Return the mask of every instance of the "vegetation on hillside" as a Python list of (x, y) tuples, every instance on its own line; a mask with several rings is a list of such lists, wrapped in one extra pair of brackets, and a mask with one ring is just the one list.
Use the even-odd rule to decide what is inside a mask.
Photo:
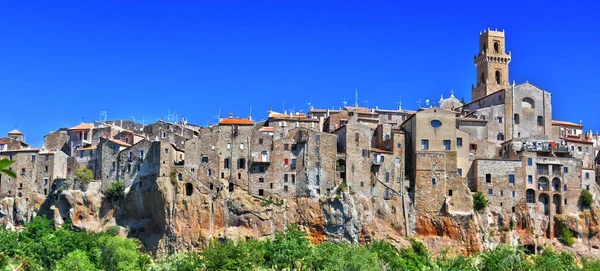
[(593, 201), (593, 196), (590, 192), (586, 190), (582, 190), (580, 195), (580, 199), (582, 206), (588, 208), (592, 207), (594, 200)]
[(578, 265), (576, 260), (572, 255), (564, 253), (558, 254), (547, 248), (541, 255), (528, 255), (522, 247), (512, 247), (501, 245), (494, 250), (472, 257), (449, 257), (446, 253), (436, 258), (432, 257), (424, 245), (413, 239), (410, 247), (399, 250), (384, 241), (376, 241), (370, 244), (360, 246), (343, 243), (339, 244), (325, 242), (319, 245), (312, 245), (303, 232), (292, 224), (285, 232), (277, 233), (274, 239), (262, 241), (251, 240), (235, 242), (230, 240), (213, 240), (208, 247), (199, 253), (180, 253), (161, 258), (155, 258), (145, 251), (138, 240), (122, 238), (111, 233), (89, 233), (73, 230), (66, 226), (55, 228), (53, 221), (37, 216), (21, 233), (0, 229), (0, 270), (9, 270), (20, 265), (25, 270), (66, 270), (70, 271), (87, 270), (147, 270), (156, 271), (179, 270), (309, 270), (358, 270), (491, 270), (495, 271), (512, 270), (598, 270), (600, 261), (583, 261)]
[(474, 208), (476, 211), (480, 211), (484, 210), (487, 206), (487, 200), (482, 192), (478, 192), (473, 195), (473, 204)]

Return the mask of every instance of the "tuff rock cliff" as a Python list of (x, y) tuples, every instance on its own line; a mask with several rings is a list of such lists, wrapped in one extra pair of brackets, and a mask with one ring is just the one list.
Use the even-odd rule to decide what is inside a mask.
[[(37, 215), (44, 215), (55, 219), (55, 224), (61, 224), (68, 220), (76, 227), (92, 231), (101, 231), (117, 225), (123, 235), (138, 238), (144, 242), (149, 250), (159, 255), (182, 251), (200, 250), (213, 238), (272, 238), (277, 231), (283, 231), (288, 224), (296, 223), (307, 233), (312, 242), (317, 243), (327, 240), (365, 243), (378, 239), (386, 240), (399, 248), (409, 245), (408, 238), (419, 238), (434, 254), (444, 251), (464, 255), (471, 255), (494, 247), (501, 243), (512, 244), (522, 244), (534, 251), (549, 246), (558, 251), (567, 251), (577, 256), (590, 257), (598, 254), (600, 245), (600, 232), (599, 213), (596, 209), (584, 211), (578, 216), (556, 215), (552, 221), (542, 212), (523, 210), (508, 214), (487, 210), (481, 213), (437, 215), (413, 213), (410, 208), (404, 209), (398, 196), (391, 200), (362, 198), (342, 189), (334, 196), (326, 198), (302, 198), (272, 201), (252, 196), (240, 189), (231, 192), (224, 190), (217, 194), (202, 186), (195, 187), (190, 193), (183, 184), (162, 176), (155, 182), (137, 182), (127, 189), (124, 198), (116, 200), (105, 198), (101, 192), (99, 183), (91, 183), (86, 190), (57, 190), (46, 198), (40, 195), (29, 198), (3, 198), (0, 202), (0, 222), (13, 230)], [(578, 242), (572, 247), (565, 247), (557, 240), (563, 226), (575, 233)]]

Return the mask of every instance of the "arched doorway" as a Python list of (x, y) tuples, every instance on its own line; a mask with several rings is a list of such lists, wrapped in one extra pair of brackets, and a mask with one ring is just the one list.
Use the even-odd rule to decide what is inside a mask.
[(558, 192), (560, 192), (561, 182), (559, 178), (555, 177), (552, 181), (552, 185), (553, 191)]
[(555, 194), (554, 196), (553, 194), (553, 199), (552, 201), (553, 207), (555, 214), (562, 214), (561, 201), (561, 196), (557, 194)]
[(545, 215), (549, 215), (550, 211), (549, 206), (550, 203), (548, 194), (542, 193), (539, 195), (538, 201), (543, 204), (544, 208), (544, 213)]
[(542, 177), (538, 179), (538, 190), (545, 191), (549, 191), (549, 182), (547, 178), (546, 177)]

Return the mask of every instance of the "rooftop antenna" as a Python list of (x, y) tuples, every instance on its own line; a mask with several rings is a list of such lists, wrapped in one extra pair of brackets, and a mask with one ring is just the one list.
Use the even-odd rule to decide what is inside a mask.
[(358, 107), (358, 89), (356, 89), (355, 92), (355, 107)]
[(216, 120), (217, 118), (217, 123), (220, 122), (221, 116), (220, 117), (221, 112), (221, 108), (219, 106), (218, 108), (218, 115), (215, 116)]
[(427, 100), (425, 101), (426, 107), (428, 107), (430, 102), (429, 99), (425, 99)]
[(452, 88), (450, 92), (451, 92), (451, 97), (454, 97), (454, 91)]
[(346, 102), (345, 96), (343, 101), (344, 107), (347, 105), (347, 100)]
[(251, 120), (252, 118), (252, 105), (250, 105), (250, 109), (249, 116)]
[(104, 123), (106, 122), (107, 116), (107, 111), (101, 111), (100, 117), (100, 121)]
[(418, 108), (419, 110), (421, 107), (421, 99), (419, 98), (417, 102)]
[(312, 109), (313, 109), (312, 102), (312, 96), (313, 95), (309, 94), (309, 102), (306, 104), (309, 106), (309, 110)]
[(369, 101), (367, 100), (363, 101), (366, 103), (366, 107), (369, 108)]
[(402, 110), (402, 101), (401, 96), (398, 102), (397, 101), (398, 106), (398, 110)]

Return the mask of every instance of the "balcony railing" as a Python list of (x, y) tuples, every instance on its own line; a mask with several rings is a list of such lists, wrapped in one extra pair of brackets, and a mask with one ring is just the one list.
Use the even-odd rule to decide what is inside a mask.
[(261, 153), (253, 155), (252, 156), (252, 163), (260, 164), (261, 163), (270, 163), (270, 156), (267, 154), (259, 154)]

